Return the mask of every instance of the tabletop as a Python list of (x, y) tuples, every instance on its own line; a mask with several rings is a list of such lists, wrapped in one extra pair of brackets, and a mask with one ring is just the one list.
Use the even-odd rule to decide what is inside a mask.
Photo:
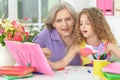
[[(54, 71), (54, 76), (46, 75), (34, 75), (33, 77), (20, 79), (18, 80), (100, 80), (99, 77), (95, 76), (94, 77), (93, 71), (93, 67), (89, 67), (85, 66), (87, 67), (83, 66), (69, 66), (67, 67), (63, 70)], [(1, 76), (0, 79), (1, 80), (7, 80)]]

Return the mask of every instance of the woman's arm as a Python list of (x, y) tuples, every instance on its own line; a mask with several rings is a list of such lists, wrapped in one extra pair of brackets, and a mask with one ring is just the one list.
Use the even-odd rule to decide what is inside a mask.
[(66, 66), (70, 63), (77, 53), (79, 53), (80, 48), (78, 47), (80, 46), (73, 46), (75, 47), (72, 46), (69, 50), (69, 51), (65, 57), (61, 60), (55, 62), (51, 62), (49, 59), (48, 61), (50, 65), (53, 69), (57, 69), (62, 68)]
[(108, 51), (113, 53), (114, 54), (118, 57), (120, 58), (120, 48), (116, 45), (112, 43), (108, 43), (108, 48), (107, 46)]

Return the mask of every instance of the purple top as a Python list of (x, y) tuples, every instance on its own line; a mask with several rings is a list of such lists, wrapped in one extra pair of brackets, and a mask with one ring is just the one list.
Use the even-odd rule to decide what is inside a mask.
[[(64, 43), (61, 39), (57, 31), (55, 30), (57, 29), (49, 30), (46, 28), (43, 30), (41, 30), (43, 31), (39, 33), (33, 40), (33, 42), (37, 43), (38, 44), (43, 48), (47, 48), (51, 50), (52, 53), (50, 58), (48, 58), (52, 61), (54, 61), (61, 60), (63, 57), (64, 59), (64, 57), (67, 53), (66, 45)], [(80, 65), (80, 59), (79, 55), (76, 55), (74, 59), (71, 61), (70, 65)]]

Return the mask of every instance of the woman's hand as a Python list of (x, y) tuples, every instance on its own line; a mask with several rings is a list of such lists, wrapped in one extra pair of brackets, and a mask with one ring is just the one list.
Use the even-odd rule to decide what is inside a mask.
[(43, 53), (44, 53), (47, 58), (50, 58), (51, 54), (51, 51), (47, 48), (42, 48)]

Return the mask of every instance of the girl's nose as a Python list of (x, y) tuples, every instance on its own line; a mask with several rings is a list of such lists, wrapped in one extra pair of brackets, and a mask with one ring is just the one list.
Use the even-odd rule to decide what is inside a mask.
[(83, 23), (81, 27), (84, 28), (87, 26), (84, 24)]

